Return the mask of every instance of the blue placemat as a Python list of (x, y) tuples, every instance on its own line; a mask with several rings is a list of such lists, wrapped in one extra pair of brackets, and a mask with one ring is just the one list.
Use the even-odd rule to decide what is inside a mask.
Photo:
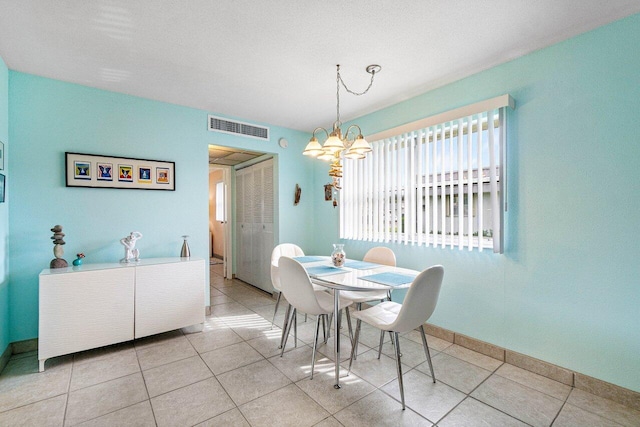
[(369, 281), (389, 286), (398, 286), (410, 283), (416, 278), (414, 276), (403, 274), (387, 272), (385, 273), (381, 273), (360, 277), (360, 279)]
[(292, 258), (301, 263), (306, 263), (320, 261), (324, 260), (325, 258), (317, 256), (300, 256)]
[(316, 277), (329, 275), (336, 274), (343, 274), (347, 272), (347, 271), (335, 267), (329, 266), (316, 266), (305, 269), (310, 276), (314, 276)]
[(382, 266), (382, 265), (374, 263), (367, 262), (365, 261), (349, 260), (345, 263), (345, 267), (346, 267), (358, 270), (365, 269), (372, 269), (377, 268)]

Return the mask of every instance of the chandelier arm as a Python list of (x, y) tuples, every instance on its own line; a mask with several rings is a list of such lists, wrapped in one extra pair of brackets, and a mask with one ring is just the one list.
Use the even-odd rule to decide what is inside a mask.
[(322, 131), (326, 134), (327, 138), (329, 137), (329, 132), (325, 129), (322, 127), (316, 127), (318, 128), (314, 129), (312, 136), (315, 137), (316, 133), (317, 132), (321, 130)]
[[(354, 141), (356, 136), (362, 134), (361, 128), (357, 125), (355, 124), (351, 124), (346, 130), (344, 134), (344, 141), (350, 143), (349, 146), (353, 143), (353, 141), (348, 139), (349, 133), (350, 133), (352, 129), (357, 128), (358, 132), (355, 136), (354, 139)], [(348, 148), (350, 147), (345, 147)]]

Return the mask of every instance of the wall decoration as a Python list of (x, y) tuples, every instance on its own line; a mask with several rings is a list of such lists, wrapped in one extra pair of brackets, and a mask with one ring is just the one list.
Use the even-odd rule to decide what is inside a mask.
[(4, 143), (0, 141), (0, 170), (4, 170)]
[(97, 165), (97, 178), (98, 180), (107, 181), (113, 181), (113, 165), (110, 163), (102, 163), (98, 162)]
[(65, 153), (66, 187), (75, 187), (108, 188), (129, 189), (175, 190), (175, 163), (168, 161), (140, 159), (67, 152)]
[(325, 184), (324, 187), (325, 201), (331, 201), (333, 197), (332, 196), (333, 184)]
[(294, 198), (294, 206), (297, 206), (299, 203), (301, 195), (301, 189), (299, 185), (297, 183), (295, 187)]
[(0, 175), (0, 203), (4, 203), (5, 201), (5, 175), (1, 174)]

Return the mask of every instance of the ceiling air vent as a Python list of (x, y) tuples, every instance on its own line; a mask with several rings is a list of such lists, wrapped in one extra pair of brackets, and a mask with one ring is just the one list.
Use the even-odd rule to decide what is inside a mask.
[(245, 122), (233, 121), (223, 118), (210, 115), (208, 117), (208, 130), (211, 131), (226, 133), (230, 134), (243, 135), (249, 137), (269, 141), (269, 127), (264, 127), (256, 126)]

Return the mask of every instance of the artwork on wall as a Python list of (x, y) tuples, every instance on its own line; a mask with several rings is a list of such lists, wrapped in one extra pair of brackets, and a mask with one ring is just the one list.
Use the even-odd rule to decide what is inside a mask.
[(4, 170), (4, 156), (5, 158), (4, 151), (4, 143), (0, 141), (0, 170)]
[(66, 186), (71, 187), (111, 188), (125, 189), (175, 190), (175, 162), (130, 158), (66, 152), (65, 154)]

